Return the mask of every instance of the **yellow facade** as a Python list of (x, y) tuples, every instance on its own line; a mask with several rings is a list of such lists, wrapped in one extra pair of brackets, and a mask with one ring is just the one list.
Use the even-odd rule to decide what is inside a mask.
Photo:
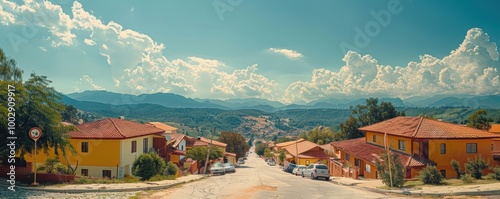
[[(492, 140), (490, 139), (434, 139), (429, 141), (429, 159), (433, 161), (437, 164), (437, 170), (446, 170), (446, 178), (451, 178), (456, 177), (456, 172), (452, 168), (450, 163), (453, 159), (457, 160), (460, 164), (462, 168), (460, 169), (464, 170), (464, 163), (466, 163), (468, 158), (473, 158), (481, 154), (482, 158), (492, 160)], [(466, 148), (466, 143), (472, 144), (476, 144), (477, 148), (477, 153), (467, 153)], [(445, 144), (446, 148), (443, 155), (441, 152), (441, 144)], [(493, 165), (495, 163), (492, 161)]]
[[(75, 166), (78, 159), (78, 165), (92, 166), (111, 167), (115, 167), (119, 165), (120, 155), (120, 140), (94, 140), (74, 139), (70, 139), (70, 143), (72, 144), (76, 151), (76, 155), (71, 154), (68, 150), (66, 153), (69, 161), (71, 165)], [(43, 164), (49, 158), (56, 158), (53, 147), (48, 150), (49, 154), (46, 154), (41, 151), (37, 152), (36, 159), (37, 164)], [(31, 154), (26, 154), (25, 158), (27, 162), (33, 162), (34, 156)], [(88, 152), (82, 152), (82, 143), (87, 141), (88, 145)], [(62, 155), (62, 154), (59, 150), (59, 160), (66, 165), (66, 161)]]
[[(399, 151), (407, 154), (411, 154), (412, 152), (412, 142), (410, 138), (407, 138), (398, 136), (390, 135), (388, 134), (386, 140), (387, 138), (387, 144), (390, 149)], [(384, 134), (382, 133), (370, 132), (366, 132), (366, 141), (370, 143), (378, 145), (382, 147), (385, 147), (384, 142)], [(401, 147), (404, 149), (400, 149), (400, 141), (403, 142), (404, 147)]]

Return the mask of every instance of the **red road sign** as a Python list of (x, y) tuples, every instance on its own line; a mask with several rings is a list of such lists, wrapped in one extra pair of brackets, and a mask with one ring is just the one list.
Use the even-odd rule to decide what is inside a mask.
[(36, 141), (40, 138), (42, 134), (42, 130), (40, 128), (34, 127), (29, 130), (29, 135), (32, 139)]

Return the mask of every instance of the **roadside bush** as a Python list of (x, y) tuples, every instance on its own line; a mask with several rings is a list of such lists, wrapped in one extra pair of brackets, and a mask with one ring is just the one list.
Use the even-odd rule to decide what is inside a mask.
[(62, 174), (66, 174), (68, 173), (68, 169), (67, 166), (59, 163), (60, 164), (56, 164), (55, 167), (55, 171), (58, 173)]
[(45, 165), (39, 165), (41, 166), (37, 166), (37, 172), (43, 171), (47, 170), (46, 169)]
[(132, 167), (133, 175), (141, 177), (141, 180), (147, 180), (154, 176), (154, 175), (161, 174), (165, 167), (165, 164), (164, 160), (155, 153), (144, 153), (146, 154), (142, 154), (134, 160)]
[(130, 183), (139, 182), (140, 180), (140, 179), (134, 176), (126, 175), (125, 175), (123, 179), (124, 182), (126, 183)]
[(437, 169), (436, 166), (427, 165), (424, 169), (419, 172), (419, 174), (421, 181), (425, 184), (433, 184), (438, 185), (436, 184), (441, 184), (443, 177)]
[(75, 179), (74, 182), (74, 183), (79, 184), (87, 184), (94, 183), (95, 181), (85, 176), (81, 176), (81, 177)]
[(60, 163), (59, 159), (55, 158), (48, 158), (45, 163), (46, 172), (49, 174), (53, 172), (56, 164)]
[[(376, 159), (376, 167), (379, 172), (380, 170), (380, 176), (384, 184), (390, 187), (401, 187), (404, 185), (405, 179), (405, 172), (400, 160), (399, 159), (399, 155), (395, 153), (390, 153), (385, 152), (380, 155), (380, 159)], [(389, 173), (389, 166), (391, 169), (390, 168), (391, 173)], [(389, 162), (389, 157), (390, 159), (390, 165), (388, 164)], [(392, 175), (392, 179), (391, 181), (391, 177)]]
[(176, 177), (171, 175), (170, 176), (158, 175), (160, 174), (156, 175), (150, 178), (149, 181), (155, 181), (170, 180), (175, 180)]
[(164, 176), (168, 176), (171, 175), (176, 176), (178, 171), (178, 167), (173, 163), (172, 162), (168, 162), (165, 169), (163, 170), (163, 174)]
[(463, 174), (460, 168), (460, 163), (458, 161), (454, 160), (453, 160), (450, 162), (453, 169), (456, 173), (457, 174), (456, 179), (460, 179), (462, 174)]
[(474, 182), (474, 178), (469, 174), (464, 174), (463, 176), (462, 174), (461, 180), (465, 183), (467, 184), (472, 183)]
[(500, 180), (500, 167), (498, 166), (497, 166), (492, 169), (493, 171), (493, 178), (497, 180)]
[(475, 158), (473, 159), (468, 159), (467, 163), (465, 163), (465, 168), (469, 171), (470, 175), (476, 179), (481, 179), (483, 170), (489, 167), (490, 162), (489, 160), (485, 161), (479, 154), (479, 156), (475, 156)]

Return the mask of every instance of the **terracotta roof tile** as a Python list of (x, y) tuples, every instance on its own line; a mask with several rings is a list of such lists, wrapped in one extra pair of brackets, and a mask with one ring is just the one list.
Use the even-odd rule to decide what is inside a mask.
[(235, 153), (225, 152), (226, 157), (227, 156), (231, 156), (236, 157), (237, 154)]
[(149, 122), (146, 124), (150, 125), (154, 126), (154, 127), (162, 129), (166, 131), (175, 131), (179, 129), (177, 128), (172, 126), (159, 122)]
[(82, 124), (76, 126), (80, 129), (77, 131), (68, 132), (68, 134), (71, 138), (84, 139), (121, 139), (130, 138), (148, 135), (153, 134), (159, 134), (164, 132), (164, 130), (148, 125), (143, 124), (127, 120), (113, 118), (110, 118)]
[[(292, 144), (295, 144), (296, 140), (291, 141), (285, 142), (284, 142), (276, 144), (274, 144), (278, 147), (284, 147), (288, 146)], [(296, 141), (299, 142), (306, 141), (302, 138), (301, 138)]]
[(496, 133), (500, 133), (500, 124), (491, 124), (491, 128), (490, 128), (489, 132)]
[[(381, 147), (371, 144), (365, 142), (365, 137), (360, 138), (342, 141), (336, 142), (331, 142), (332, 146), (339, 150), (343, 151), (365, 161), (370, 163), (375, 164), (376, 160), (380, 157), (380, 154), (384, 153), (385, 149)], [(414, 157), (410, 156), (406, 154), (398, 153), (400, 161), (401, 161), (402, 165), (406, 166), (415, 167), (424, 166), (428, 163), (433, 163), (428, 161), (422, 161)]]
[(496, 134), (469, 127), (421, 117), (404, 117), (397, 117), (374, 124), (360, 128), (358, 130), (373, 132), (386, 133), (389, 135), (393, 135), (405, 137), (422, 138), (443, 138), (447, 139), (460, 138), (500, 138), (500, 134)]
[[(299, 142), (298, 141), (296, 146), (294, 140), (294, 144), (291, 144), (285, 147), (284, 149), (289, 153), (295, 157), (298, 151), (298, 154), (301, 154), (315, 148), (320, 148), (319, 145), (316, 144), (312, 142), (305, 140), (304, 141)], [(323, 150), (322, 148), (321, 150)]]
[(299, 158), (312, 158), (325, 159), (329, 159), (330, 157), (322, 150), (311, 150), (298, 155)]

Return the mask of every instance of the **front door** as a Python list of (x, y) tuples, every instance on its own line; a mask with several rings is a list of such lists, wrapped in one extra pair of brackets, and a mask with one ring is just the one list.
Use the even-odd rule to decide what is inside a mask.
[(428, 142), (422, 142), (422, 152), (423, 158), (428, 159), (429, 155), (428, 146)]

